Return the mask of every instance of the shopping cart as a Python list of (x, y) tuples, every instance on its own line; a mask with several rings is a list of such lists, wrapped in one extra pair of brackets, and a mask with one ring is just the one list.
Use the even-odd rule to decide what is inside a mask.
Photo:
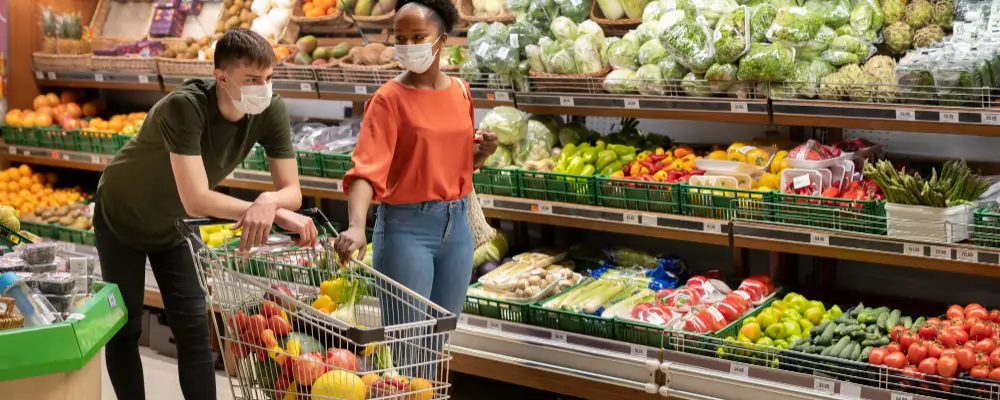
[(211, 311), (213, 323), (220, 329), (219, 347), (233, 356), (224, 358), (227, 370), (236, 372), (230, 380), (234, 398), (259, 400), (336, 399), (340, 400), (385, 399), (425, 400), (448, 398), (450, 356), (445, 347), (458, 320), (455, 315), (355, 259), (343, 267), (332, 247), (337, 232), (318, 209), (299, 211), (315, 220), (320, 236), (316, 247), (297, 247), (289, 239), (272, 241), (247, 253), (238, 251), (235, 246), (211, 249), (205, 245), (200, 236), (200, 226), (221, 224), (227, 221), (209, 218), (178, 220), (177, 227), (187, 238)]

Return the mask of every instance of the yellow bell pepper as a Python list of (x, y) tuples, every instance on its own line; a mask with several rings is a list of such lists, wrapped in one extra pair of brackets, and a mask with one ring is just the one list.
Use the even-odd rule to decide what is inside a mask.
[(649, 174), (650, 172), (650, 170), (649, 169), (645, 167), (641, 167), (639, 173), (640, 171), (640, 176), (643, 175)]
[(655, 149), (655, 154), (658, 155), (663, 155), (665, 152), (663, 148), (661, 147), (659, 147)]
[(683, 169), (684, 164), (684, 160), (682, 159), (676, 159), (670, 163), (669, 168), (670, 169), (679, 171)]
[(634, 177), (639, 175), (641, 167), (638, 163), (633, 163), (630, 168), (629, 175), (630, 176)]
[[(273, 357), (274, 361), (280, 365), (283, 365), (286, 360), (290, 357), (298, 357), (301, 352), (301, 342), (296, 339), (290, 339), (286, 344), (286, 349), (278, 353)], [(270, 357), (270, 350), (269, 355)]]
[(621, 170), (617, 170), (610, 174), (610, 178), (615, 178), (619, 179), (624, 178), (624, 172)]
[(282, 396), (282, 400), (297, 400), (298, 396), (297, 383), (293, 381), (291, 382), (286, 390), (284, 395)]
[(665, 180), (667, 176), (667, 172), (663, 170), (659, 170), (661, 171), (657, 171), (653, 176), (653, 179), (659, 182), (661, 182)]
[(316, 300), (312, 302), (312, 306), (317, 309), (327, 309), (333, 311), (336, 307), (336, 305), (330, 296), (324, 294), (319, 296)]

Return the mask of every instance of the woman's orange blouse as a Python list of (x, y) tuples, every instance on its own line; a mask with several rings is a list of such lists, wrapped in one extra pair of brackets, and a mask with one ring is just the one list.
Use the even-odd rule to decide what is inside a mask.
[(462, 198), (472, 192), (474, 133), (474, 110), (467, 84), (454, 80), (449, 88), (436, 90), (410, 88), (397, 81), (393, 80), (380, 88), (366, 104), (359, 138), (352, 159), (355, 165), (345, 176), (343, 182), (345, 192), (349, 191), (352, 182), (360, 178), (370, 182), (374, 190), (374, 199), (393, 204), (407, 204), (428, 201), (450, 201)]

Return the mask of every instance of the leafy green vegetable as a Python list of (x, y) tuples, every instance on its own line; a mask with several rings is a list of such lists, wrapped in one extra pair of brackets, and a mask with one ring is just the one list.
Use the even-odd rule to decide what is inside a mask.
[(747, 33), (749, 21), (749, 17), (746, 6), (740, 6), (735, 11), (724, 16), (719, 20), (716, 26), (714, 35), (715, 61), (718, 63), (725, 64), (734, 62), (745, 53), (749, 45), (749, 39)]
[(639, 68), (634, 75), (635, 87), (640, 94), (645, 95), (663, 94), (662, 85), (663, 84), (660, 69), (656, 64), (648, 64)]
[(618, 40), (610, 44), (607, 51), (607, 59), (609, 64), (616, 69), (635, 69), (638, 65), (638, 53), (640, 45), (636, 36), (630, 33)]
[(685, 19), (680, 21), (663, 33), (660, 38), (661, 44), (674, 55), (677, 61), (693, 72), (700, 73), (704, 72), (714, 63), (715, 51), (711, 39), (711, 32), (707, 26), (694, 20)]
[(706, 71), (705, 78), (708, 81), (710, 89), (713, 94), (725, 94), (733, 91), (731, 88), (736, 81), (737, 67), (732, 64), (715, 64)]
[(794, 70), (795, 50), (780, 43), (764, 44), (753, 43), (746, 55), (740, 61), (737, 74), (739, 79), (760, 82), (783, 81), (790, 77)]
[(777, 12), (777, 8), (770, 4), (762, 4), (753, 9), (750, 22), (749, 30), (750, 41), (757, 43), (767, 41), (766, 33), (772, 24)]
[(623, 94), (634, 93), (636, 90), (635, 83), (633, 79), (635, 72), (630, 69), (616, 69), (609, 74), (605, 79), (603, 85), (604, 89), (610, 93)]
[(817, 13), (801, 7), (783, 7), (778, 10), (774, 20), (766, 35), (769, 40), (773, 43), (781, 42), (787, 45), (798, 46), (804, 44), (813, 39), (816, 34), (824, 24), (825, 20), (823, 16)]
[(668, 52), (660, 43), (659, 39), (654, 39), (644, 43), (640, 48), (638, 54), (639, 65), (654, 65), (664, 58), (669, 56)]
[(571, 41), (576, 39), (578, 35), (578, 29), (575, 23), (567, 17), (563, 16), (559, 16), (552, 20), (550, 26), (550, 30), (556, 39), (569, 40)]
[(480, 124), (481, 128), (488, 129), (497, 135), (499, 143), (505, 145), (513, 145), (519, 142), (525, 138), (527, 134), (528, 124), (528, 118), (524, 113), (514, 107), (506, 106), (501, 106), (493, 109), (486, 114)]
[(711, 97), (711, 92), (708, 83), (704, 81), (704, 77), (691, 72), (684, 77), (681, 85), (685, 93), (693, 97)]

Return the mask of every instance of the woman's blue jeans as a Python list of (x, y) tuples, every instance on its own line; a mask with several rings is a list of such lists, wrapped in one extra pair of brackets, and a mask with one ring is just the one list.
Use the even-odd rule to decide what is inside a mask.
[[(455, 315), (461, 312), (472, 271), (474, 243), (468, 216), (468, 197), (448, 202), (427, 202), (398, 205), (381, 203), (378, 209), (373, 240), (373, 268)], [(439, 360), (444, 343), (440, 336), (434, 336), (435, 340), (412, 341), (394, 346), (393, 353), (399, 372), (406, 376), (422, 376), (433, 380), (436, 369), (434, 361)], [(383, 325), (389, 326), (426, 320), (428, 316), (404, 304), (405, 297), (380, 296)], [(432, 336), (431, 332), (414, 332), (406, 335)]]

